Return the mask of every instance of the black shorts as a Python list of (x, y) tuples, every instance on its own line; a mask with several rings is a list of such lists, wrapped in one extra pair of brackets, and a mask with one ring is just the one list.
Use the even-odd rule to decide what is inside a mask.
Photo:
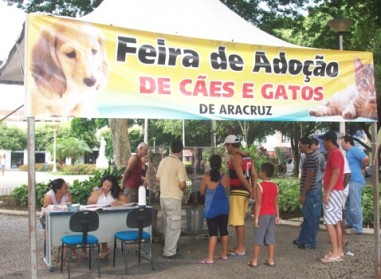
[(217, 216), (212, 218), (208, 218), (206, 219), (207, 221), (209, 236), (217, 236), (218, 232), (220, 233), (220, 236), (224, 236), (228, 235), (228, 231), (227, 227), (228, 221), (228, 215), (219, 215)]

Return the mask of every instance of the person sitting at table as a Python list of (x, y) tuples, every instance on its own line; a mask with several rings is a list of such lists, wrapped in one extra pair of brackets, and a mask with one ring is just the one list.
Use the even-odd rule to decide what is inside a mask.
[[(49, 182), (48, 187), (51, 189), (44, 195), (43, 202), (43, 208), (47, 208), (50, 205), (65, 205), (72, 202), (72, 196), (68, 189), (68, 185), (63, 178), (58, 178)], [(41, 209), (40, 216), (40, 221), (41, 225), (44, 230), (44, 255), (46, 255), (46, 233), (45, 226), (46, 218), (44, 213)], [(53, 255), (52, 257), (55, 262), (56, 257)]]
[[(113, 175), (109, 175), (104, 177), (101, 181), (100, 186), (96, 188), (88, 199), (87, 204), (89, 205), (93, 204), (102, 205), (110, 205), (115, 206), (128, 203), (129, 201), (128, 197), (124, 194), (119, 185), (117, 178)], [(98, 255), (99, 259), (104, 259), (108, 257), (109, 253), (107, 242), (101, 243), (102, 248), (102, 252)]]

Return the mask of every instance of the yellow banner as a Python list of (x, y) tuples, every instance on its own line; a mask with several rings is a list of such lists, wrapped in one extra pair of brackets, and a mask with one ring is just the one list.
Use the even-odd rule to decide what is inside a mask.
[(89, 23), (73, 19), (32, 14), (27, 19), (26, 77), (27, 93), (26, 115), (35, 117), (70, 116), (93, 118), (154, 118), (177, 119), (225, 119), (271, 121), (350, 121), (372, 122), (377, 120), (376, 95), (374, 81), (373, 55), (368, 52), (337, 51), (318, 49), (273, 47), (206, 40), (140, 31)]

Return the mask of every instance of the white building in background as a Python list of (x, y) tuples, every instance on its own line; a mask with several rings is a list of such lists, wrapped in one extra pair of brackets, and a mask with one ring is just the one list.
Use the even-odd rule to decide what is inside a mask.
[(275, 148), (278, 147), (280, 148), (281, 152), (285, 153), (286, 155), (290, 154), (291, 156), (291, 147), (290, 138), (282, 134), (282, 133), (278, 131), (274, 134), (266, 137), (266, 142), (261, 143), (260, 145), (267, 150), (267, 153), (272, 157), (276, 156), (275, 155)]

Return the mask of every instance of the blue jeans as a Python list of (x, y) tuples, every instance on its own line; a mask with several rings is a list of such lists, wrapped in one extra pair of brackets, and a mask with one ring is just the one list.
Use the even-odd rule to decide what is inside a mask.
[(316, 213), (319, 201), (319, 195), (318, 190), (314, 190), (316, 191), (311, 191), (307, 192), (304, 203), (302, 207), (302, 211), (303, 221), (297, 242), (301, 244), (307, 244), (312, 247), (316, 247), (317, 243), (317, 234), (318, 230), (317, 223), (318, 218)]
[(355, 182), (350, 182), (348, 188), (349, 186), (349, 192), (348, 197), (346, 201), (345, 207), (346, 213), (346, 224), (350, 227), (351, 227), (358, 233), (362, 233), (363, 229), (363, 215), (361, 201), (362, 189), (366, 186), (361, 183)]
[(317, 181), (318, 188), (317, 192), (317, 196), (318, 200), (315, 208), (316, 212), (317, 224), (319, 230), (320, 216), (321, 218), (322, 204), (322, 180), (318, 180), (320, 181)]

